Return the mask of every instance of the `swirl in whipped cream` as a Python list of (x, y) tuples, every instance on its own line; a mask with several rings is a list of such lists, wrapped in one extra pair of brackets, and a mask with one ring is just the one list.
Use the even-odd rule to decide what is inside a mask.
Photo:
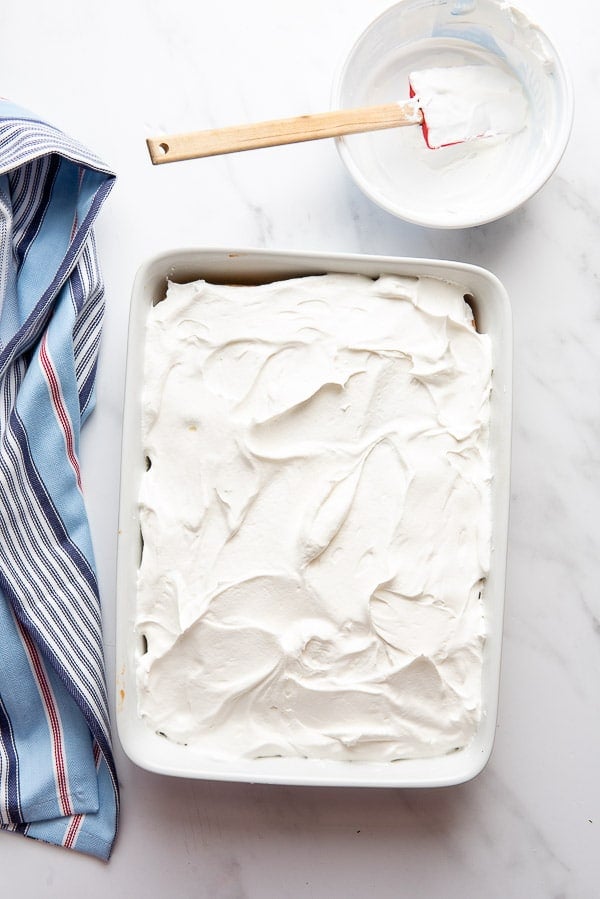
[(170, 284), (166, 299), (151, 310), (147, 332), (142, 440), (149, 467), (141, 483), (140, 514), (144, 548), (139, 574), (136, 631), (145, 638), (137, 662), (139, 710), (151, 727), (176, 742), (199, 745), (205, 754), (215, 758), (286, 756), (384, 761), (444, 754), (469, 743), (480, 719), (482, 653), (484, 634), (482, 587), (489, 565), (490, 535), (488, 429), (491, 358), (489, 338), (477, 332), (459, 287), (436, 279), (332, 274), (256, 286), (217, 286), (206, 283)]

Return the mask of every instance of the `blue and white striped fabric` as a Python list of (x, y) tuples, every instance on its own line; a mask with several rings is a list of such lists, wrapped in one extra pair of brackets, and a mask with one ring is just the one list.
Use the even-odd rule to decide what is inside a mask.
[(110, 740), (98, 589), (78, 461), (80, 428), (93, 407), (97, 357), (103, 314), (103, 286), (96, 255), (92, 226), (115, 177), (88, 151), (63, 133), (10, 103), (0, 99), (0, 827), (107, 859), (115, 838), (118, 813), (118, 788)]

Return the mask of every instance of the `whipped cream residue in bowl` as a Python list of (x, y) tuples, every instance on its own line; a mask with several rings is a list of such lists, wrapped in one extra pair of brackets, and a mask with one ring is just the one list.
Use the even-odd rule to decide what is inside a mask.
[(374, 20), (358, 38), (342, 66), (333, 89), (332, 108), (374, 105), (403, 99), (412, 70), (445, 69), (448, 80), (454, 68), (459, 76), (477, 68), (497, 68), (500, 78), (513, 80), (514, 88), (503, 97), (490, 96), (496, 114), (518, 118), (523, 94), (528, 102), (523, 126), (497, 136), (432, 150), (427, 147), (418, 128), (401, 128), (348, 136), (336, 140), (340, 156), (362, 192), (391, 213), (416, 224), (439, 228), (466, 228), (492, 221), (515, 210), (538, 190), (551, 175), (563, 155), (570, 133), (573, 114), (573, 91), (557, 51), (542, 29), (504, 0), (483, 0), (466, 4), (460, 0), (401, 0)]
[(193, 745), (212, 758), (283, 756), (384, 761), (438, 756), (469, 744), (480, 722), (484, 608), (482, 594), (490, 556), (490, 472), (488, 438), (491, 355), (489, 338), (477, 332), (459, 287), (437, 279), (333, 274), (244, 287), (170, 283), (166, 299), (151, 309), (147, 328), (143, 401), (143, 444), (147, 462), (139, 499), (143, 546), (136, 608), (138, 709), (151, 728), (175, 742)]

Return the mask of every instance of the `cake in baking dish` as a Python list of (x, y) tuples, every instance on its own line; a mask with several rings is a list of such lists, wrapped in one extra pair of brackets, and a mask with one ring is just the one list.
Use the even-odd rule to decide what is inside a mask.
[(146, 467), (141, 484), (140, 517), (143, 545), (136, 609), (138, 710), (153, 730), (215, 758), (284, 756), (385, 761), (441, 755), (469, 744), (481, 717), (481, 682), (485, 624), (485, 581), (490, 555), (490, 469), (488, 439), (491, 354), (489, 337), (477, 332), (460, 287), (434, 278), (329, 274), (254, 286), (169, 283), (166, 298), (151, 309), (147, 324), (142, 419)]

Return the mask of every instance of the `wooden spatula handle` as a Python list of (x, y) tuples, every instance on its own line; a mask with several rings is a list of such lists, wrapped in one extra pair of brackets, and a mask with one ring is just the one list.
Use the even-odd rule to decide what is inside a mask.
[(153, 165), (255, 149), (389, 128), (422, 123), (422, 114), (414, 100), (376, 106), (307, 115), (219, 129), (186, 133), (146, 139)]

